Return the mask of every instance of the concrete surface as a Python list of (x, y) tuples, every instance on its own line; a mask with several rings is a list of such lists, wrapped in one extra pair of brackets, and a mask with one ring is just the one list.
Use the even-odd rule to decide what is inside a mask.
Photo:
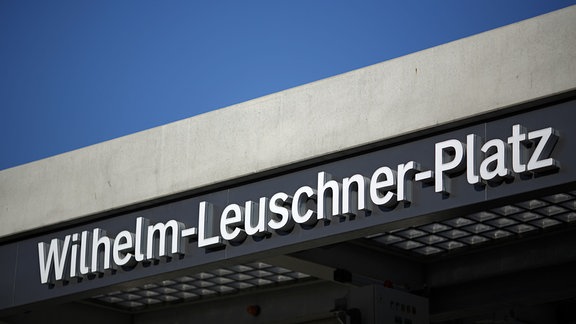
[(177, 194), (330, 154), (411, 133), (576, 89), (576, 5), (552, 13), (406, 56), (177, 122), (10, 169), (0, 171), (0, 239), (62, 223)]

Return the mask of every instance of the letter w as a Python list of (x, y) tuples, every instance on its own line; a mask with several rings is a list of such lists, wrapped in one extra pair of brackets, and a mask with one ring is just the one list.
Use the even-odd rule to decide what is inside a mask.
[[(70, 235), (67, 235), (64, 241), (55, 238), (51, 240), (49, 247), (47, 243), (41, 242), (38, 243), (39, 260), (41, 280), (41, 284), (52, 283), (54, 280), (58, 281), (63, 279), (66, 258), (69, 249)], [(53, 268), (54, 270), (54, 276), (51, 276), (52, 264), (54, 264)]]

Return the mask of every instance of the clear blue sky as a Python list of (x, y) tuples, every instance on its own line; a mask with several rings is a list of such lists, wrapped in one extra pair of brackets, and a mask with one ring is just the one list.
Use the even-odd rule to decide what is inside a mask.
[(359, 1), (319, 0), (263, 1), (97, 0), (0, 0), (0, 170), (58, 154), (227, 106), (414, 52), (575, 4), (576, 0), (491, 0)]

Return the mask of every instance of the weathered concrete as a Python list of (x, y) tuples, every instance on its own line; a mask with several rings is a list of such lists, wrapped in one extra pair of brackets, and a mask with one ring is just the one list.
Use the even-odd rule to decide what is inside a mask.
[(576, 89), (576, 5), (559, 11), (420, 52), (195, 117), (0, 172), (0, 238), (180, 193), (194, 189), (391, 138)]

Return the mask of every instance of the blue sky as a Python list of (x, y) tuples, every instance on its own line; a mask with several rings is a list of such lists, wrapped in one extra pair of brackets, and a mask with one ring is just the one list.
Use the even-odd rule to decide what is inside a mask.
[(421, 50), (575, 4), (576, 0), (534, 0), (342, 1), (336, 0), (246, 1), (218, 1), (142, 0), (138, 1), (36, 0), (1, 0), (0, 8), (0, 170), (76, 149), (290, 88)]

